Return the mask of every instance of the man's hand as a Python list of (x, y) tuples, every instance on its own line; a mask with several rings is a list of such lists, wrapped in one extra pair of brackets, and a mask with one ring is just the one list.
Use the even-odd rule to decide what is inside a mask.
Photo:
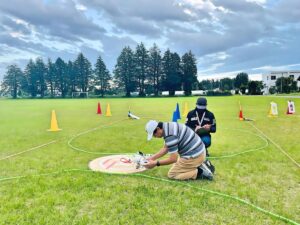
[(196, 132), (202, 127), (200, 126), (196, 126), (195, 131)]
[(207, 124), (201, 127), (202, 126), (196, 126), (195, 131), (197, 134), (197, 131), (202, 132), (198, 130), (202, 129), (206, 130), (204, 131), (210, 132), (211, 124)]
[(202, 128), (206, 129), (204, 130), (210, 131), (211, 125), (212, 124), (207, 124), (202, 127)]
[(156, 161), (154, 160), (150, 160), (152, 159), (148, 160), (149, 161), (145, 164), (144, 165), (145, 168), (150, 169), (154, 168), (156, 165)]

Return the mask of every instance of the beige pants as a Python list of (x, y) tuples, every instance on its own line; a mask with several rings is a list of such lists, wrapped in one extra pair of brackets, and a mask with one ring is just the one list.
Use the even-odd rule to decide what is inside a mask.
[(206, 155), (205, 150), (201, 155), (196, 158), (192, 159), (189, 159), (179, 158), (176, 163), (172, 166), (168, 173), (168, 177), (171, 179), (182, 180), (195, 179), (197, 178), (197, 174), (198, 172), (197, 167), (201, 165), (204, 161), (206, 157)]

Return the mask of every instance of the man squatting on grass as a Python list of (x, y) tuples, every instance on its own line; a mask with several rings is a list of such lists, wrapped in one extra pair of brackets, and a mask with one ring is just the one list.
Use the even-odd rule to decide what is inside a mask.
[[(204, 163), (206, 156), (206, 151), (205, 146), (200, 137), (190, 128), (185, 125), (174, 122), (158, 122), (151, 119), (146, 125), (145, 129), (148, 134), (148, 141), (152, 139), (153, 136), (157, 138), (164, 138), (165, 143), (163, 148), (155, 154), (148, 158), (148, 163), (144, 166), (149, 169), (150, 169), (156, 166), (174, 164), (167, 174), (170, 179), (182, 180), (194, 179), (206, 179), (213, 180), (213, 174), (209, 169)], [(169, 158), (157, 160), (168, 153), (169, 153)]]
[(206, 98), (200, 97), (199, 99), (198, 97), (196, 104), (196, 108), (188, 113), (185, 124), (196, 132), (201, 139), (204, 143), (206, 148), (206, 155), (209, 156), (208, 149), (210, 147), (211, 143), (211, 134), (209, 133), (215, 133), (216, 131), (216, 120), (214, 114), (208, 110), (207, 109), (207, 102)]

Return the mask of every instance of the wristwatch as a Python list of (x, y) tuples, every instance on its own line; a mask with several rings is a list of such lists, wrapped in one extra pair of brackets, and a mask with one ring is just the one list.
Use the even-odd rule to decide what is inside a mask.
[(156, 166), (160, 166), (160, 164), (159, 160), (157, 160), (156, 165)]

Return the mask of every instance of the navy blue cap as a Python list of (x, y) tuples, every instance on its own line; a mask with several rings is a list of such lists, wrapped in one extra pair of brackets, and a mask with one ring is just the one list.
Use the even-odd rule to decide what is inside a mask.
[(206, 106), (207, 105), (207, 101), (206, 98), (202, 97), (201, 97), (197, 99), (197, 101), (196, 105), (199, 106)]

